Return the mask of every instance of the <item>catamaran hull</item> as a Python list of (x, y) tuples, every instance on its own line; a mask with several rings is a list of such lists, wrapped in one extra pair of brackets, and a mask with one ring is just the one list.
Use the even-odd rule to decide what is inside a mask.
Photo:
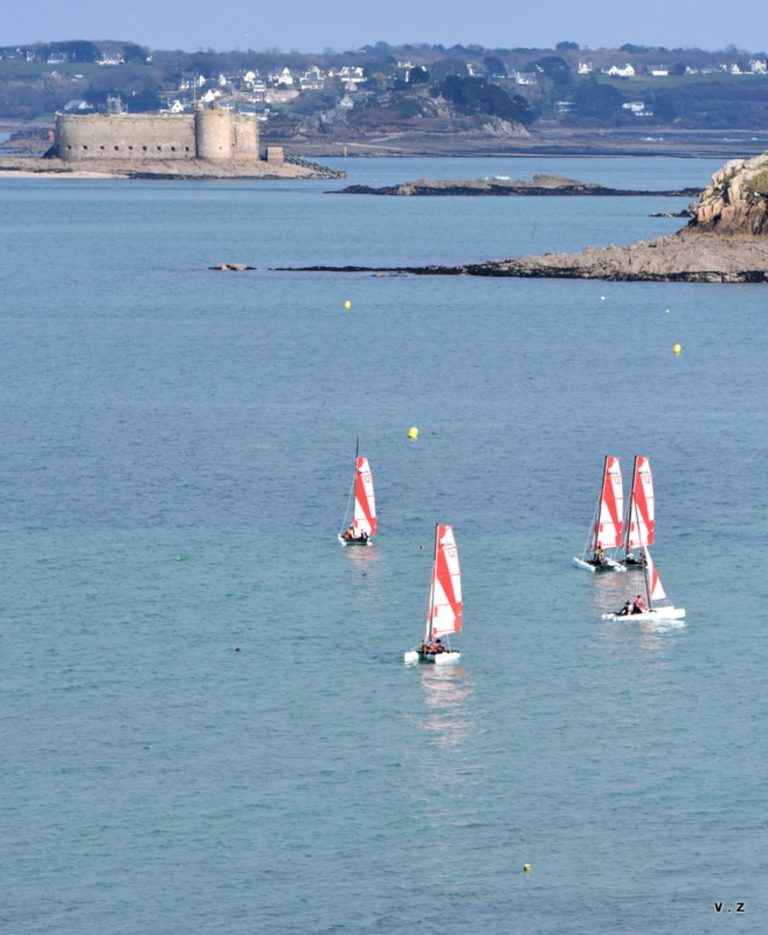
[(373, 542), (369, 539), (362, 540), (362, 539), (345, 540), (341, 535), (337, 535), (337, 539), (342, 546), (372, 546)]
[(627, 570), (623, 565), (611, 559), (606, 558), (604, 564), (597, 565), (574, 556), (573, 563), (578, 567), (593, 573), (616, 572), (623, 572)]
[(432, 664), (439, 666), (448, 665), (457, 662), (460, 658), (462, 654), (458, 651), (451, 651), (435, 654), (422, 654), (415, 650), (404, 652), (404, 663), (409, 664), (415, 663)]
[(644, 613), (622, 615), (614, 613), (605, 613), (601, 615), (601, 619), (620, 622), (652, 622), (662, 620), (668, 620), (683, 619), (686, 612), (684, 608), (667, 607), (655, 609)]
[(642, 571), (645, 567), (645, 563), (641, 560), (624, 560), (622, 564), (625, 571), (629, 571), (638, 570)]

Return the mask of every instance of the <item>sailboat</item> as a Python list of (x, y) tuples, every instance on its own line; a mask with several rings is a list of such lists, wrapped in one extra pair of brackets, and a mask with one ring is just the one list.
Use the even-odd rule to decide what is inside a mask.
[(615, 571), (625, 571), (624, 566), (604, 553), (606, 549), (614, 549), (622, 547), (622, 528), (623, 494), (621, 470), (618, 457), (605, 455), (600, 491), (592, 523), (582, 556), (573, 558), (575, 566), (592, 572)]
[[(673, 607), (668, 600), (658, 572), (647, 547), (643, 545), (643, 569), (645, 582), (646, 602), (646, 609), (642, 612), (632, 612), (629, 600), (625, 606), (627, 612), (605, 613), (601, 615), (603, 620), (629, 620), (633, 622), (640, 622), (681, 619), (685, 617), (685, 609)], [(662, 600), (667, 603), (659, 605)]]
[(435, 543), (424, 638), (419, 648), (404, 652), (404, 663), (418, 662), (439, 665), (445, 665), (458, 661), (461, 654), (442, 642), (443, 637), (461, 631), (463, 610), (460, 566), (458, 552), (452, 526), (445, 524), (436, 524)]
[(643, 556), (636, 557), (633, 550), (646, 546), (652, 546), (655, 541), (655, 500), (652, 474), (649, 460), (646, 456), (636, 455), (633, 466), (633, 476), (626, 519), (624, 526), (624, 553), (623, 564), (627, 569), (642, 568), (644, 563)]
[(357, 445), (354, 469), (351, 516), (348, 508), (345, 527), (338, 533), (338, 540), (344, 546), (355, 545), (372, 546), (372, 540), (378, 530), (373, 480), (370, 466), (367, 458), (359, 454)]

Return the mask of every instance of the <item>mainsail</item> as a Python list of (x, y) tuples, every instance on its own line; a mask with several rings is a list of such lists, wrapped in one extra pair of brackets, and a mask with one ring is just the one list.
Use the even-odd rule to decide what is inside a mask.
[(652, 474), (649, 459), (645, 456), (636, 455), (634, 461), (633, 480), (627, 519), (626, 538), (625, 548), (627, 552), (639, 547), (652, 545), (655, 540), (655, 503)]
[(377, 522), (373, 481), (370, 466), (366, 457), (357, 455), (355, 462), (354, 501), (352, 523), (356, 536), (360, 536), (364, 533), (369, 537), (373, 537), (377, 531)]
[(426, 625), (426, 640), (461, 631), (463, 609), (459, 557), (452, 526), (439, 523), (436, 528), (434, 557)]
[(593, 550), (599, 546), (604, 549), (621, 547), (622, 543), (623, 492), (621, 471), (618, 457), (606, 455), (605, 460), (600, 494), (592, 536), (591, 546)]
[(648, 548), (644, 546), (645, 565), (644, 569), (647, 593), (649, 607), (656, 601), (666, 600), (666, 593), (663, 588), (659, 574), (649, 552)]

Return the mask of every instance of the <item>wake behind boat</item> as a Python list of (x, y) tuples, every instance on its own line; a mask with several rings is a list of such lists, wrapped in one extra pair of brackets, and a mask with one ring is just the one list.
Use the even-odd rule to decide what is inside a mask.
[(418, 648), (404, 652), (404, 663), (423, 663), (441, 666), (459, 661), (461, 654), (442, 642), (442, 638), (461, 631), (463, 612), (461, 576), (458, 552), (452, 527), (445, 524), (436, 524), (435, 544), (424, 638)]
[(344, 546), (360, 545), (365, 546), (372, 545), (372, 539), (377, 534), (378, 525), (372, 474), (367, 458), (359, 455), (356, 449), (351, 512), (348, 507), (344, 529), (337, 536), (339, 542)]
[(606, 554), (606, 549), (619, 549), (622, 545), (622, 528), (623, 494), (621, 470), (618, 457), (605, 455), (600, 491), (596, 507), (585, 547), (581, 557), (574, 557), (573, 562), (577, 567), (591, 572), (622, 571), (626, 570), (618, 560)]
[[(685, 609), (674, 607), (668, 600), (658, 572), (649, 552), (647, 546), (643, 546), (644, 574), (646, 601), (639, 595), (632, 601), (628, 599), (622, 609), (614, 613), (605, 613), (600, 616), (604, 620), (635, 622), (645, 622), (661, 620), (676, 620), (685, 618)], [(667, 603), (660, 604), (663, 600)]]

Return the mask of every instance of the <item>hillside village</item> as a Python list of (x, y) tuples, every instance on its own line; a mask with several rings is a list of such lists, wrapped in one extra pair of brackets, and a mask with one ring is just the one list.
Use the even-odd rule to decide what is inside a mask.
[(763, 128), (768, 125), (768, 54), (728, 49), (720, 52), (642, 47), (628, 44), (616, 50), (582, 48), (575, 42), (561, 42), (553, 49), (486, 49), (477, 46), (389, 45), (382, 43), (343, 53), (328, 51), (320, 55), (250, 51), (185, 53), (150, 50), (133, 43), (73, 41), (0, 48), (0, 119), (41, 120), (56, 113), (104, 113), (117, 97), (127, 112), (188, 113), (201, 106), (216, 106), (258, 115), (266, 138), (272, 133), (284, 140), (322, 138), (343, 130), (346, 138), (400, 128), (457, 132), (474, 130), (498, 136), (526, 133), (525, 128), (596, 127)]

